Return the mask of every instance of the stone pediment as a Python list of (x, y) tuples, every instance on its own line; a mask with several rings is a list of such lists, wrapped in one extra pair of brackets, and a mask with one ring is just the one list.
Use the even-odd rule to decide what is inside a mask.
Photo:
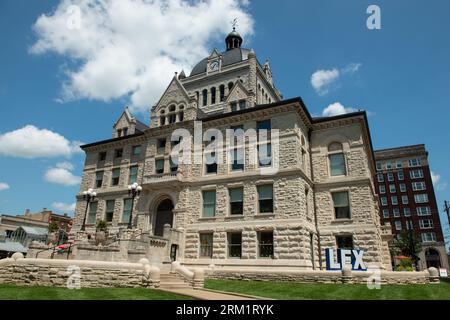
[(230, 103), (231, 102), (240, 100), (245, 99), (247, 99), (249, 95), (249, 93), (248, 91), (240, 81), (237, 81), (236, 83), (229, 94), (226, 100), (226, 103)]
[(175, 104), (178, 105), (182, 103), (188, 105), (190, 101), (190, 98), (187, 92), (181, 83), (175, 75), (171, 82), (154, 108), (154, 111), (158, 111), (161, 107), (165, 107), (171, 104)]

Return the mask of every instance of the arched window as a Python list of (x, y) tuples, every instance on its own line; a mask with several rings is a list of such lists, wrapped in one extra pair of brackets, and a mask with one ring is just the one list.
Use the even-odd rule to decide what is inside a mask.
[(165, 125), (165, 118), (166, 117), (162, 116), (160, 118), (160, 123), (161, 127), (163, 125)]
[(217, 88), (213, 87), (211, 89), (211, 104), (215, 104), (216, 102), (216, 89)]
[(196, 91), (195, 93), (197, 101), (198, 103), (199, 101), (199, 91)]
[(338, 176), (345, 175), (347, 174), (345, 161), (345, 157), (343, 151), (343, 147), (341, 143), (337, 142), (334, 142), (329, 144), (328, 148), (330, 169), (330, 175), (333, 176)]
[(234, 83), (233, 82), (229, 82), (228, 84), (228, 88), (229, 92), (231, 91), (234, 85)]
[(165, 110), (163, 108), (160, 112), (161, 115), (165, 114)]
[(184, 119), (184, 113), (182, 110), (180, 113), (179, 111), (178, 118), (179, 121), (183, 121)]
[(205, 88), (202, 92), (202, 98), (203, 102), (202, 100), (203, 104), (201, 105), (206, 106), (207, 104), (207, 95), (208, 93), (206, 89)]
[(179, 106), (179, 110), (183, 110), (184, 109), (184, 105), (180, 105), (182, 106)]
[(221, 102), (223, 102), (225, 98), (225, 87), (224, 85), (220, 85), (219, 87), (220, 101)]
[(176, 110), (176, 109), (175, 105), (171, 105), (169, 108), (169, 112), (172, 112)]

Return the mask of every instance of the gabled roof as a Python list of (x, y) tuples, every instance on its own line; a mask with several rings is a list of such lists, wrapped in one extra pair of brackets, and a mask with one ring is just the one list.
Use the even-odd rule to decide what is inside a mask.
[(179, 80), (177, 74), (175, 74), (171, 81), (164, 92), (161, 96), (157, 103), (153, 106), (152, 110), (156, 108), (160, 103), (162, 101), (166, 94), (171, 88), (174, 83), (182, 93), (186, 100), (189, 101), (190, 99), (188, 92), (186, 90), (182, 84)]
[(129, 109), (127, 105), (124, 110), (120, 116), (119, 116), (118, 120), (114, 123), (113, 127), (115, 127), (118, 123), (120, 119), (124, 116), (127, 118), (128, 122), (136, 124), (135, 125), (137, 130), (142, 132), (149, 128), (148, 127), (148, 126), (143, 123), (133, 116), (129, 111)]

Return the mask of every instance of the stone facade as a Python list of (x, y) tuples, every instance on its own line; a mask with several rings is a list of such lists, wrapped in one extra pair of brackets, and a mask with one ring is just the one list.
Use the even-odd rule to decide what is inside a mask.
[[(216, 50), (196, 66), (188, 78), (183, 73), (175, 75), (159, 102), (151, 109), (151, 127), (126, 137), (117, 137), (83, 146), (86, 156), (83, 178), (77, 201), (73, 238), (87, 244), (85, 234), (95, 234), (95, 225), (88, 224), (85, 232), (79, 232), (86, 212), (86, 203), (81, 192), (91, 187), (98, 193), (96, 219), (105, 219), (106, 200), (115, 199), (113, 218), (109, 223), (109, 232), (119, 238), (128, 226), (122, 219), (124, 199), (128, 199), (129, 172), (131, 166), (139, 166), (136, 182), (144, 188), (133, 204), (133, 228), (138, 231), (135, 240), (147, 241), (153, 237), (161, 237), (168, 241), (166, 255), (161, 261), (177, 259), (187, 265), (216, 265), (240, 267), (251, 266), (310, 269), (325, 268), (324, 248), (337, 248), (337, 237), (344, 235), (352, 239), (354, 247), (365, 250), (367, 263), (374, 263), (383, 268), (390, 268), (390, 261), (386, 257), (387, 243), (380, 226), (373, 176), (375, 171), (370, 137), (366, 114), (362, 112), (327, 118), (313, 119), (300, 98), (284, 100), (274, 85), (269, 64), (260, 65), (253, 51), (238, 47), (220, 54)], [(203, 153), (209, 142), (203, 140), (213, 128), (225, 136), (231, 127), (241, 126), (245, 133), (256, 132), (263, 121), (265, 126), (270, 126), (272, 137), (268, 140), (261, 139), (253, 142), (249, 136), (239, 147), (245, 152), (243, 168), (234, 169), (230, 162), (218, 162), (216, 172), (208, 172)], [(190, 164), (171, 165), (172, 135), (178, 129), (185, 130), (180, 147), (190, 147), (187, 156), (192, 160)], [(330, 148), (332, 144), (341, 146), (345, 164), (345, 173), (338, 175), (330, 173)], [(336, 217), (331, 193), (344, 191), (349, 195), (348, 218)], [(271, 142), (272, 150), (270, 167), (259, 165), (255, 146)], [(242, 213), (231, 214), (230, 190), (242, 187)], [(215, 191), (214, 214), (205, 215), (205, 193), (209, 191)], [(111, 185), (113, 169), (121, 169), (118, 185)], [(240, 255), (229, 254), (233, 243), (230, 237), (236, 237)], [(100, 187), (95, 187), (97, 171), (104, 171), (104, 179)], [(202, 245), (200, 241), (205, 234), (211, 235), (213, 241)], [(224, 148), (215, 152), (226, 158), (231, 149)], [(163, 235), (157, 233), (165, 223), (171, 225)], [(261, 198), (263, 188), (271, 191), (270, 198)], [(141, 153), (137, 156), (132, 153), (139, 144)], [(268, 200), (272, 209), (261, 210)], [(122, 156), (116, 157), (118, 148), (122, 150)], [(218, 67), (213, 65), (214, 60), (220, 62)], [(104, 160), (99, 156), (107, 152)], [(170, 208), (163, 207), (168, 203), (172, 204)]]

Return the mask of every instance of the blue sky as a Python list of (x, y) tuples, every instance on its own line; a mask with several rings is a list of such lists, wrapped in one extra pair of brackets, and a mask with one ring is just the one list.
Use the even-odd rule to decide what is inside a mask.
[[(0, 30), (2, 42), (0, 53), (0, 105), (2, 113), (0, 136), (23, 128), (28, 125), (34, 126), (38, 135), (45, 129), (64, 138), (53, 137), (60, 149), (51, 147), (47, 155), (0, 153), (0, 213), (20, 214), (27, 208), (36, 211), (45, 206), (57, 210), (73, 203), (78, 187), (76, 180), (81, 174), (84, 158), (83, 154), (74, 152), (77, 141), (88, 142), (110, 138), (112, 125), (126, 104), (130, 104), (138, 117), (148, 124), (148, 106), (155, 102), (175, 70), (185, 68), (189, 73), (189, 66), (215, 47), (223, 49), (223, 41), (233, 16), (239, 16), (238, 30), (244, 35), (244, 47), (254, 48), (261, 63), (269, 57), (276, 85), (286, 98), (301, 96), (312, 113), (319, 116), (329, 106), (368, 110), (373, 142), (376, 149), (424, 143), (430, 153), (431, 169), (438, 178), (435, 187), (439, 208), (442, 209), (444, 199), (450, 200), (449, 146), (450, 60), (449, 23), (450, 1), (391, 1), (278, 1), (275, 7), (273, 1), (256, 1), (236, 4), (234, 0), (223, 1), (220, 10), (213, 7), (190, 15), (174, 9), (175, 19), (162, 16), (150, 18), (160, 29), (145, 29), (146, 24), (134, 25), (136, 19), (125, 10), (121, 10), (120, 29), (141, 28), (139, 41), (142, 45), (136, 51), (149, 52), (149, 60), (158, 61), (159, 70), (154, 64), (147, 64), (146, 79), (130, 76), (131, 88), (125, 78), (116, 77), (118, 72), (143, 56), (117, 61), (98, 54), (99, 47), (89, 42), (97, 36), (101, 39), (111, 36), (98, 26), (92, 27), (84, 20), (83, 30), (88, 30), (88, 39), (69, 44), (57, 42), (75, 34), (61, 32), (62, 38), (50, 39), (66, 6), (77, 1), (47, 1), (3, 0), (0, 4)], [(366, 26), (367, 8), (371, 3), (381, 7), (381, 30), (369, 30)], [(311, 76), (321, 69), (327, 77), (320, 87), (313, 88)], [(184, 25), (172, 27), (173, 21), (189, 24), (189, 29)], [(42, 14), (48, 14), (52, 19), (37, 21)], [(82, 68), (88, 60), (92, 69)], [(61, 173), (64, 184), (57, 181)], [(166, 53), (175, 47), (177, 53)], [(448, 222), (443, 213), (441, 221)], [(162, 50), (157, 47), (164, 42)], [(157, 60), (162, 56), (169, 59)], [(161, 35), (161, 29), (168, 32)]]

